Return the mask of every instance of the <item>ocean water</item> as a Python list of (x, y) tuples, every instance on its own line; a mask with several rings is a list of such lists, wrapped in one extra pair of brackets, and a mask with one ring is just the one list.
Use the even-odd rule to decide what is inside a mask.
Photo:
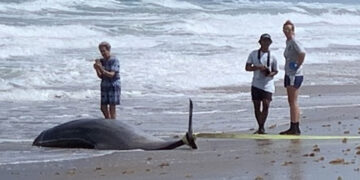
[[(248, 91), (230, 91), (222, 92), (205, 90), (210, 88), (244, 86), (248, 86), (251, 80), (252, 74), (243, 70), (248, 54), (259, 47), (257, 42), (260, 35), (265, 32), (271, 34), (273, 39), (271, 50), (278, 60), (281, 69), (275, 80), (282, 81), (284, 60), (282, 55), (285, 45), (285, 38), (282, 32), (282, 24), (289, 19), (296, 24), (296, 37), (303, 44), (307, 51), (305, 66), (360, 61), (360, 2), (356, 0), (182, 0), (141, 0), (137, 1), (113, 0), (1, 0), (0, 5), (0, 109), (0, 164), (8, 164), (90, 157), (109, 153), (109, 151), (59, 150), (31, 147), (31, 142), (41, 131), (72, 119), (101, 117), (99, 109), (99, 81), (92, 67), (94, 59), (100, 57), (97, 46), (101, 41), (108, 41), (112, 46), (112, 52), (121, 60), (122, 104), (118, 109), (119, 118), (154, 135), (161, 136), (180, 134), (186, 129), (188, 98), (195, 100), (195, 118), (201, 120), (194, 122), (198, 131), (232, 131), (248, 129), (254, 125)], [(357, 83), (351, 77), (360, 75), (359, 71), (341, 71), (337, 71), (338, 81), (331, 81), (331, 77), (325, 79), (308, 81), (304, 84), (326, 84)], [(319, 74), (331, 74), (329, 69), (320, 69)], [(280, 107), (278, 113), (282, 116), (286, 116)]]

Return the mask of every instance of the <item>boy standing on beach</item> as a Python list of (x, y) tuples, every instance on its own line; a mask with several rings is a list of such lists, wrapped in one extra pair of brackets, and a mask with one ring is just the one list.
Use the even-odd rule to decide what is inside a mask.
[[(265, 134), (264, 124), (265, 124), (268, 115), (268, 111), (270, 104), (272, 100), (272, 95), (275, 91), (275, 87), (273, 78), (278, 72), (277, 62), (274, 56), (270, 55), (269, 47), (272, 42), (270, 34), (262, 34), (260, 38), (259, 43), (261, 46), (259, 50), (255, 50), (250, 53), (246, 64), (245, 71), (253, 71), (253, 76), (251, 90), (251, 94), (254, 107), (255, 116), (259, 127), (255, 134)], [(262, 110), (260, 109), (262, 105)]]
[(111, 55), (111, 45), (107, 42), (101, 42), (98, 47), (101, 54), (103, 58), (95, 60), (94, 68), (96, 71), (97, 75), (101, 80), (100, 88), (101, 92), (101, 110), (106, 120), (107, 119), (116, 119), (116, 105), (120, 105), (121, 86), (120, 75), (119, 73), (120, 69), (120, 65), (119, 61), (115, 56)]

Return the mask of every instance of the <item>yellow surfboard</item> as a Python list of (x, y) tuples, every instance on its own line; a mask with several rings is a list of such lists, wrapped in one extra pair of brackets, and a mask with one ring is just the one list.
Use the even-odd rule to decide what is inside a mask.
[(360, 139), (360, 136), (339, 136), (319, 135), (288, 135), (268, 134), (254, 134), (234, 133), (196, 133), (195, 136), (199, 138), (209, 138), (230, 139), (273, 139), (277, 140), (296, 139), (301, 139), (320, 140), (343, 139)]

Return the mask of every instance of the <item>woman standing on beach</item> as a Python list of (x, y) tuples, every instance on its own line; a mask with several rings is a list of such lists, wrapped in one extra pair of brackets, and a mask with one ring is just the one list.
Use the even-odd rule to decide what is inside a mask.
[(290, 118), (291, 120), (290, 129), (285, 131), (279, 133), (281, 134), (298, 135), (302, 134), (299, 127), (300, 111), (297, 100), (298, 99), (299, 89), (303, 81), (303, 76), (302, 67), (305, 57), (305, 51), (303, 47), (295, 38), (295, 27), (293, 23), (289, 20), (284, 23), (283, 27), (283, 31), (287, 39), (286, 42), (286, 47), (284, 52), (284, 56), (286, 61), (285, 66), (285, 70), (284, 85), (287, 91), (288, 98), (288, 102), (290, 107)]
[(101, 80), (101, 110), (106, 120), (107, 119), (116, 119), (116, 105), (119, 105), (120, 103), (121, 85), (119, 72), (120, 68), (119, 60), (114, 56), (110, 54), (111, 45), (107, 42), (101, 42), (98, 47), (101, 54), (103, 58), (95, 60), (94, 68), (96, 71), (97, 75)]

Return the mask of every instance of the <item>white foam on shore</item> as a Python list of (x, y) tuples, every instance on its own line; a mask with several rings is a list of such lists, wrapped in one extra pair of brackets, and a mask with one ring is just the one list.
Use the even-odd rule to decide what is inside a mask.
[(353, 107), (360, 107), (360, 104), (347, 104), (343, 105), (325, 105), (313, 106), (309, 106), (301, 107), (301, 109), (321, 109), (334, 108), (338, 108)]
[[(342, 105), (324, 105), (308, 106), (302, 106), (301, 109), (323, 109), (334, 108), (338, 108), (355, 107), (360, 107), (360, 104), (344, 104)], [(273, 107), (270, 109), (277, 110), (290, 109), (287, 107)]]
[[(40, 159), (36, 159), (37, 157), (35, 156), (31, 156), (30, 158), (22, 157), (24, 159), (20, 160), (16, 160), (9, 158), (5, 158), (5, 157), (0, 160), (0, 165), (6, 165), (23, 164), (40, 163), (55, 162), (59, 162), (71, 160), (85, 159), (90, 158), (99, 157), (109, 155), (120, 151), (108, 150), (101, 150), (103, 151), (97, 150), (92, 150), (94, 151), (88, 150), (89, 151), (83, 150), (85, 152), (72, 152), (70, 157), (68, 153), (61, 153), (49, 154), (45, 152), (41, 152), (43, 153), (38, 157)], [(2, 155), (1, 154), (5, 154), (7, 152), (0, 152), (0, 157)], [(17, 152), (12, 151), (11, 153), (17, 153)], [(18, 152), (18, 153), (22, 153), (22, 156), (24, 152)], [(32, 159), (34, 160), (29, 160)]]
[(0, 138), (0, 143), (26, 143), (33, 142), (33, 139), (12, 139)]
[[(238, 109), (236, 110), (218, 110), (202, 111), (197, 111), (192, 113), (195, 114), (200, 115), (205, 114), (220, 114), (235, 113), (244, 112), (248, 110), (246, 109)], [(180, 111), (164, 111), (160, 113), (166, 115), (166, 114), (171, 115), (186, 115), (190, 113), (187, 111), (182, 112)], [(147, 112), (141, 115), (146, 115), (159, 114), (158, 112)], [(140, 113), (137, 113), (137, 115), (140, 115)]]
[(97, 90), (76, 91), (68, 92), (61, 90), (48, 90), (28, 89), (19, 89), (15, 90), (9, 91), (4, 91), (0, 93), (0, 100), (9, 101), (43, 101), (56, 100), (60, 100), (62, 101), (72, 99), (72, 100), (79, 99), (79, 100), (95, 98), (100, 98), (99, 91), (99, 90), (95, 89)]

